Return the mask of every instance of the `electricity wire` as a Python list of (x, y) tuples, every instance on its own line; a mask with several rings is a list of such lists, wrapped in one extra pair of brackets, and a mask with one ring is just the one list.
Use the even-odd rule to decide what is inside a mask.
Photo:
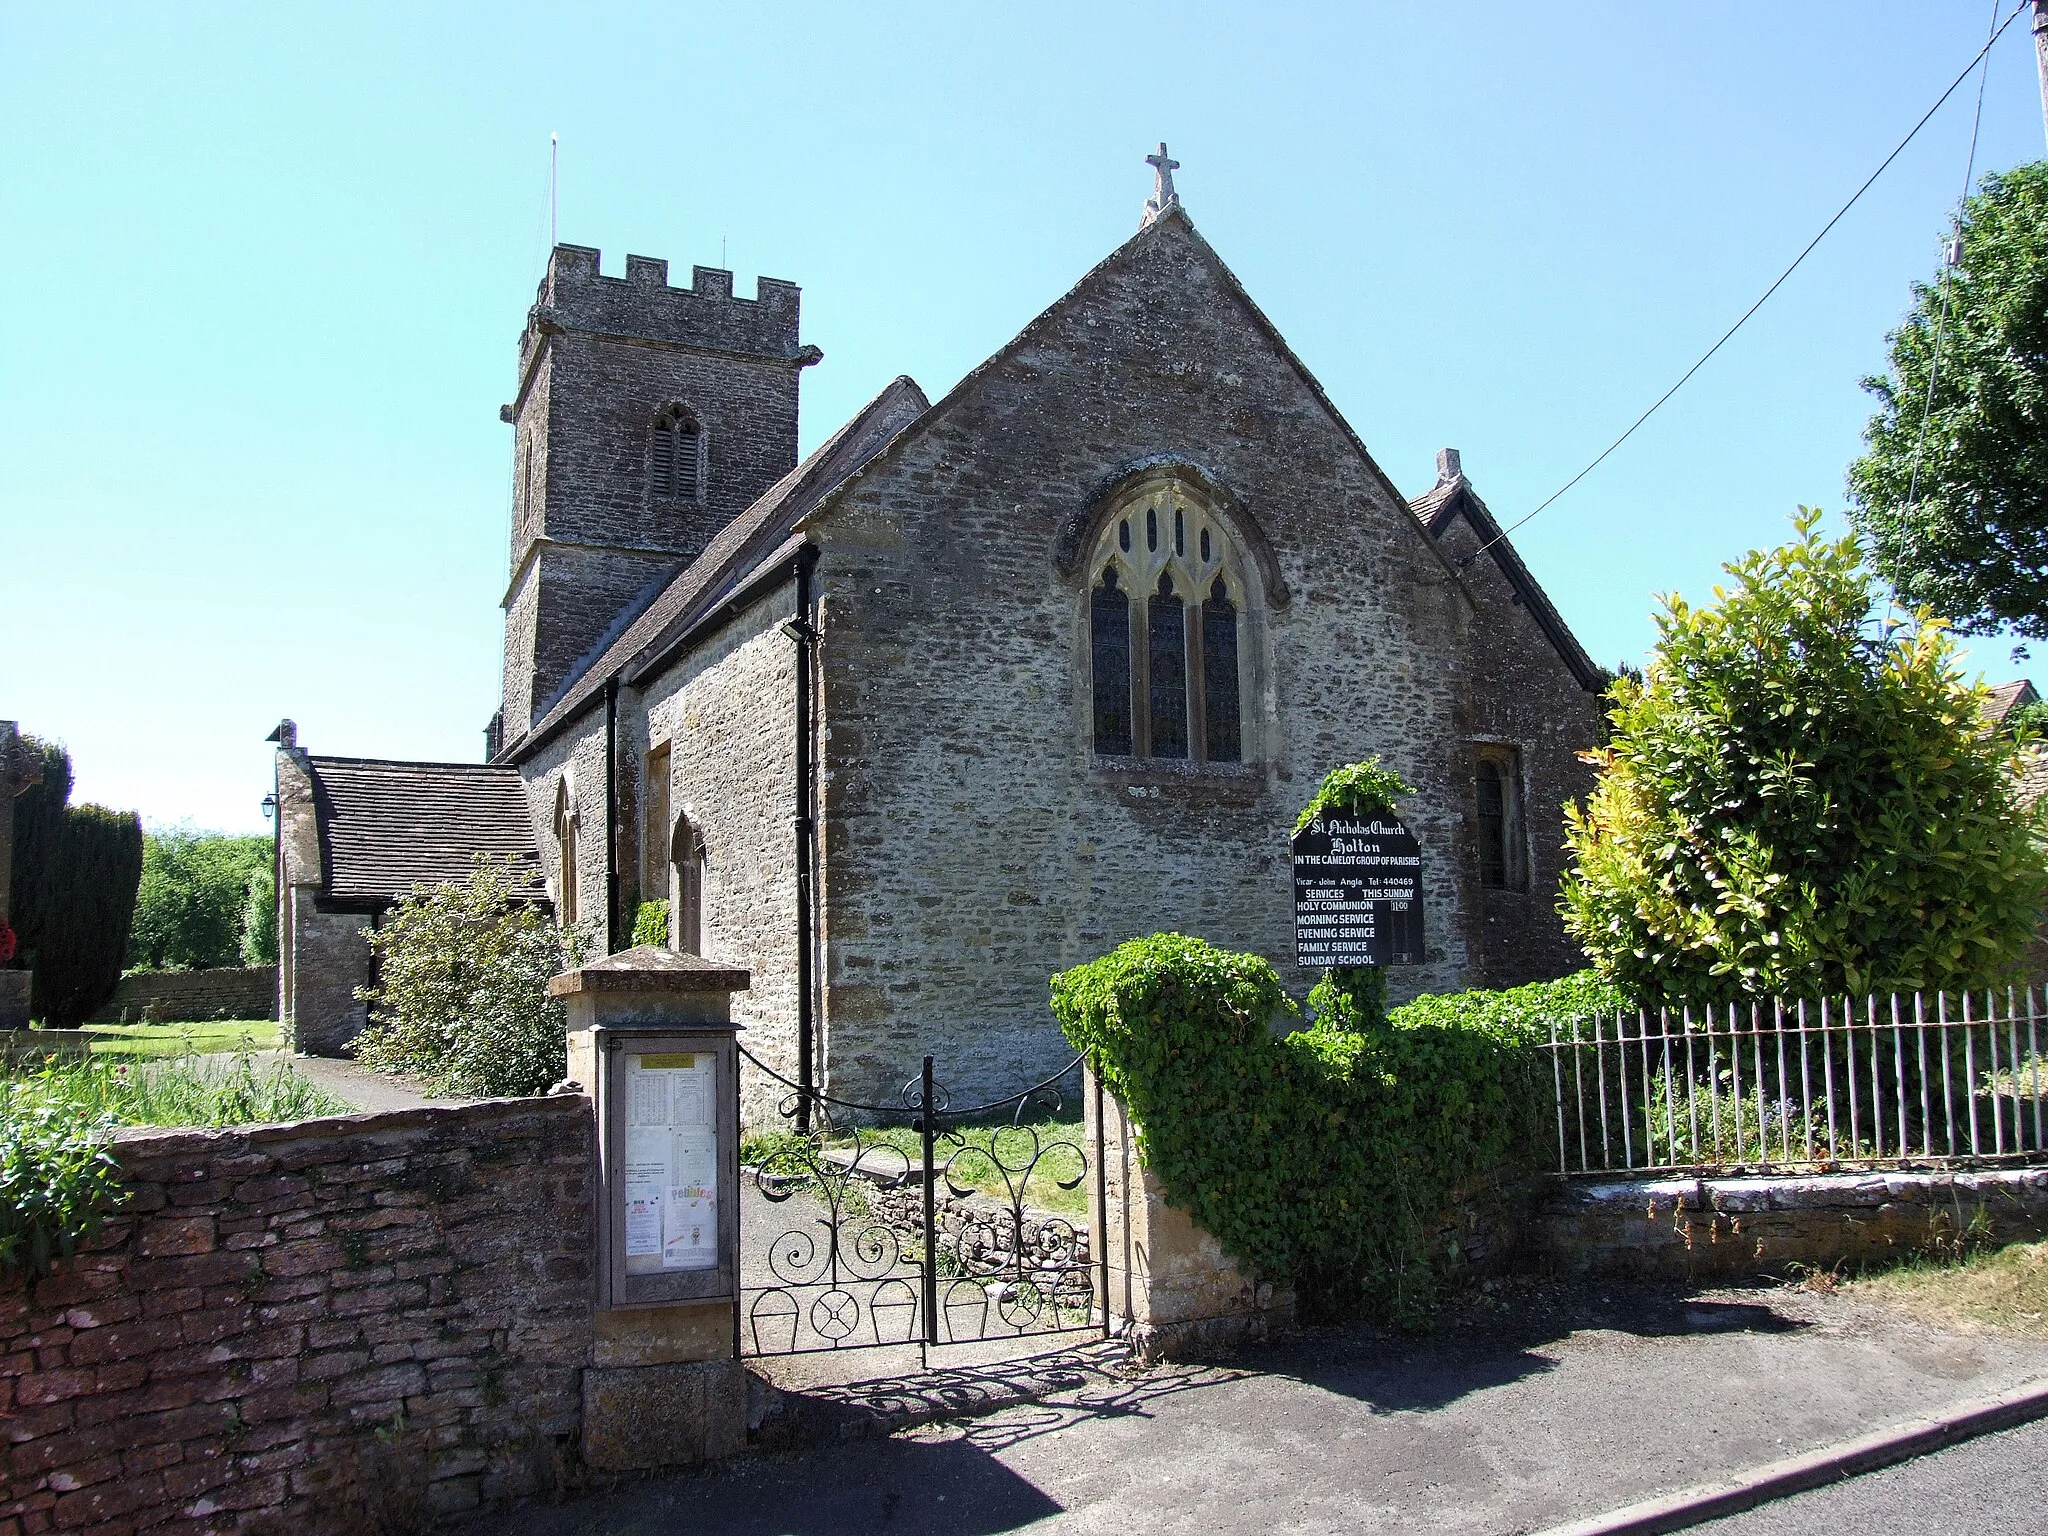
[[(1960, 258), (1962, 227), (1960, 208), (1968, 199), (1972, 184), (1988, 65), (1989, 41), (1982, 64), (1964, 180), (1952, 239), (1945, 247), (1941, 283), (1941, 299), (1927, 389), (1912, 462), (1906, 510), (1909, 515), (1917, 503), (1917, 489), (1927, 428), (1933, 407), (1952, 295), (1952, 273)], [(1991, 37), (1995, 41), (1998, 0), (1993, 0), (1991, 12)]]
[(1463, 567), (1540, 514), (1600, 466), (1710, 361), (1780, 288), (1911, 143), (1987, 55), (2000, 36), (2029, 7), (2028, 0), (2019, 0), (2011, 14), (1994, 30), (1990, 38), (1916, 124), (1766, 290), (1691, 367), (1598, 456), (1524, 516), (1495, 535), (1458, 563)]

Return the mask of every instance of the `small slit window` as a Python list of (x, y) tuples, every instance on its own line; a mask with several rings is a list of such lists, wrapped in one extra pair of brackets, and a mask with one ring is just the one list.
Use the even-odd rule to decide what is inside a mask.
[(1518, 753), (1511, 747), (1482, 747), (1477, 767), (1475, 803), (1476, 838), (1481, 885), (1489, 888), (1515, 890), (1526, 889), (1527, 877), (1522, 835)]

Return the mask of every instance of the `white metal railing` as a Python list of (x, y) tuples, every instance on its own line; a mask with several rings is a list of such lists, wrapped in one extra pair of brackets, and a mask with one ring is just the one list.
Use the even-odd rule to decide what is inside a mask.
[(1548, 1046), (1556, 1095), (1559, 1172), (1567, 1175), (1635, 1170), (1731, 1170), (1866, 1168), (2048, 1160), (2048, 1066), (2039, 1053), (2044, 1020), (2034, 987), (1941, 996), (1917, 994), (1725, 1005), (1552, 1021)]

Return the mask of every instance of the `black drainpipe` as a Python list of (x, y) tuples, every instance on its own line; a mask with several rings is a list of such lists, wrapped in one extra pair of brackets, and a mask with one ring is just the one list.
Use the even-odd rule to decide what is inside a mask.
[(819, 633), (811, 622), (812, 595), (811, 576), (819, 555), (815, 546), (806, 544), (795, 557), (796, 615), (786, 631), (796, 643), (796, 761), (794, 823), (796, 838), (796, 892), (798, 911), (796, 968), (797, 978), (798, 1132), (807, 1134), (811, 1125), (811, 1106), (816, 1084), (814, 1065), (813, 971), (814, 909), (812, 872), (815, 830), (812, 815), (812, 649)]
[(618, 676), (614, 674), (605, 681), (605, 712), (606, 853), (605, 876), (606, 883), (605, 954), (617, 952), (619, 896), (617, 853), (619, 839), (617, 777), (617, 710)]

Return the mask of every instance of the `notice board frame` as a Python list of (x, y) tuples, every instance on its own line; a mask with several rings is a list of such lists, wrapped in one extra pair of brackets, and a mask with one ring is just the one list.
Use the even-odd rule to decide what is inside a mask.
[[(668, 1305), (679, 1302), (738, 1302), (739, 1116), (737, 1045), (732, 1025), (708, 1027), (595, 1027), (593, 1044), (598, 1064), (597, 1119), (599, 1134), (598, 1244), (602, 1256), (600, 1305), (609, 1308)], [(626, 1263), (626, 1210), (627, 1056), (670, 1053), (714, 1054), (716, 1103), (718, 1264), (711, 1268), (628, 1274)]]

